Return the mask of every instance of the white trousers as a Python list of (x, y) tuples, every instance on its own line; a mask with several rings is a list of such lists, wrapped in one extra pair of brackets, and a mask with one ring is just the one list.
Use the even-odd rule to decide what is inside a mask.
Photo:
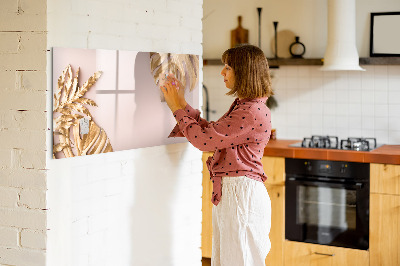
[(261, 266), (265, 265), (265, 259), (271, 247), (269, 235), (271, 224), (271, 202), (267, 191), (263, 183), (243, 176), (237, 177), (222, 177), (222, 195), (221, 200), (217, 206), (213, 205), (212, 216), (213, 229), (212, 246), (212, 253), (211, 266)]

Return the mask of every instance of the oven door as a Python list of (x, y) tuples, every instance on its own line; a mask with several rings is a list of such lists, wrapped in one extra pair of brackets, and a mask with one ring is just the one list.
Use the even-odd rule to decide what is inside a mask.
[(360, 249), (367, 250), (369, 245), (369, 187), (368, 183), (354, 183), (323, 181), (316, 179), (312, 181), (308, 178), (290, 177), (286, 177), (286, 200), (285, 213), (286, 217), (285, 230), (286, 239), (296, 241)]

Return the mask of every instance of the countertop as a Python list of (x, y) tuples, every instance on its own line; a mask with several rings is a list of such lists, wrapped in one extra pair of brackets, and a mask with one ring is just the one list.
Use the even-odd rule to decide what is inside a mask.
[(373, 163), (394, 164), (400, 165), (400, 145), (383, 145), (371, 151), (366, 152), (366, 151), (339, 150), (331, 149), (307, 148), (295, 147), (291, 147), (288, 145), (302, 141), (300, 140), (270, 140), (264, 151), (264, 156), (271, 156), (291, 158), (326, 160)]

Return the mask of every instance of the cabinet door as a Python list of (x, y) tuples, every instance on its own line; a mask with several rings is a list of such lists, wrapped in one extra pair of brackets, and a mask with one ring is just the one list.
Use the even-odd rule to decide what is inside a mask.
[(400, 195), (400, 165), (380, 164), (374, 164), (370, 163), (370, 189), (371, 193), (380, 193), (396, 195)]
[(285, 240), (285, 266), (365, 266), (369, 265), (369, 255), (368, 251), (344, 248), (312, 244), (299, 242), (289, 241)]
[(285, 232), (284, 222), (285, 212), (284, 213), (285, 207), (285, 196), (284, 192), (285, 192), (284, 186), (277, 186), (265, 184), (271, 201), (271, 230), (269, 236), (271, 243), (271, 249), (268, 254), (266, 258), (266, 266), (272, 266), (283, 265), (284, 236)]
[(202, 184), (203, 188), (202, 197), (202, 241), (201, 239), (202, 245), (202, 257), (211, 258), (212, 250), (212, 204), (211, 200), (212, 192), (212, 184), (210, 180), (210, 175), (207, 167), (206, 162), (209, 156), (212, 156), (213, 153), (209, 152), (205, 152), (202, 159), (203, 163), (203, 179)]
[(281, 157), (277, 157), (263, 156), (261, 163), (262, 161), (264, 171), (268, 178), (267, 179), (265, 183), (267, 184), (280, 185), (284, 185), (285, 183), (285, 158)]
[(385, 265), (390, 266), (400, 265), (400, 196), (393, 195), (371, 194), (370, 199), (370, 254), (371, 266)]

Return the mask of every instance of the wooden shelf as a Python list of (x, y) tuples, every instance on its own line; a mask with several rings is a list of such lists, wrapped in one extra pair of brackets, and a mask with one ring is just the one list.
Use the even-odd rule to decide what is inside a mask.
[[(278, 67), (282, 65), (322, 65), (322, 59), (320, 58), (277, 58), (279, 59), (272, 58), (268, 58), (268, 62), (270, 67)], [(222, 63), (220, 59), (205, 59), (204, 58), (203, 63), (204, 66), (209, 65), (222, 65)]]
[(360, 58), (359, 63), (360, 61), (360, 65), (400, 65), (400, 57), (368, 57), (366, 58)]
[[(272, 58), (268, 58), (269, 66), (272, 68), (276, 68), (280, 66), (307, 65), (323, 65), (323, 58), (277, 58), (279, 59)], [(365, 58), (359, 58), (360, 65), (400, 65), (400, 57), (369, 57)], [(220, 59), (203, 59), (203, 65), (206, 66), (219, 65), (223, 65)]]

